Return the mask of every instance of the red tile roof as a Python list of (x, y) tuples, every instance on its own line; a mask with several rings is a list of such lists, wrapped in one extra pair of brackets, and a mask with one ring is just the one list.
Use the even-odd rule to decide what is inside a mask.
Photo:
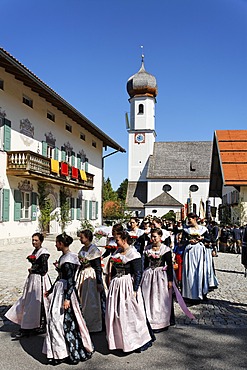
[(223, 170), (224, 185), (229, 185), (233, 186), (240, 185), (247, 185), (247, 130), (216, 130), (216, 136), (221, 164), (222, 172)]

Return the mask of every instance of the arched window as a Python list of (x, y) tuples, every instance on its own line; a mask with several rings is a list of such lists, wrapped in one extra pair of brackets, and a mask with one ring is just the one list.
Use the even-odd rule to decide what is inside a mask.
[(139, 104), (139, 105), (138, 109), (139, 107), (138, 114), (144, 114), (144, 105), (143, 104)]

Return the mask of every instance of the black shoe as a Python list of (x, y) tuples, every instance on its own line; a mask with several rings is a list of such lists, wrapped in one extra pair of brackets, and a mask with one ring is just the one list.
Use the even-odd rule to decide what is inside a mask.
[(29, 332), (21, 331), (17, 333), (12, 337), (15, 339), (20, 339), (25, 337), (29, 337), (30, 335), (30, 333)]

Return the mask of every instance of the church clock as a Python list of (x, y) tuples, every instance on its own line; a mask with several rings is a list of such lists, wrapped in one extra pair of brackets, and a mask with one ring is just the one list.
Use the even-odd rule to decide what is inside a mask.
[(135, 143), (144, 143), (145, 141), (145, 134), (143, 133), (136, 133), (135, 136)]

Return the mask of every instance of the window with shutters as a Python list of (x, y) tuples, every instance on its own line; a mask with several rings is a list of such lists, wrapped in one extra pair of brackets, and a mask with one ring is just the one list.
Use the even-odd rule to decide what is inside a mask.
[(26, 192), (22, 191), (21, 194), (22, 201), (21, 214), (21, 219), (25, 220), (29, 219), (27, 220), (31, 219), (31, 192)]
[(94, 200), (92, 203), (92, 219), (96, 219), (97, 218), (96, 215), (96, 203)]

